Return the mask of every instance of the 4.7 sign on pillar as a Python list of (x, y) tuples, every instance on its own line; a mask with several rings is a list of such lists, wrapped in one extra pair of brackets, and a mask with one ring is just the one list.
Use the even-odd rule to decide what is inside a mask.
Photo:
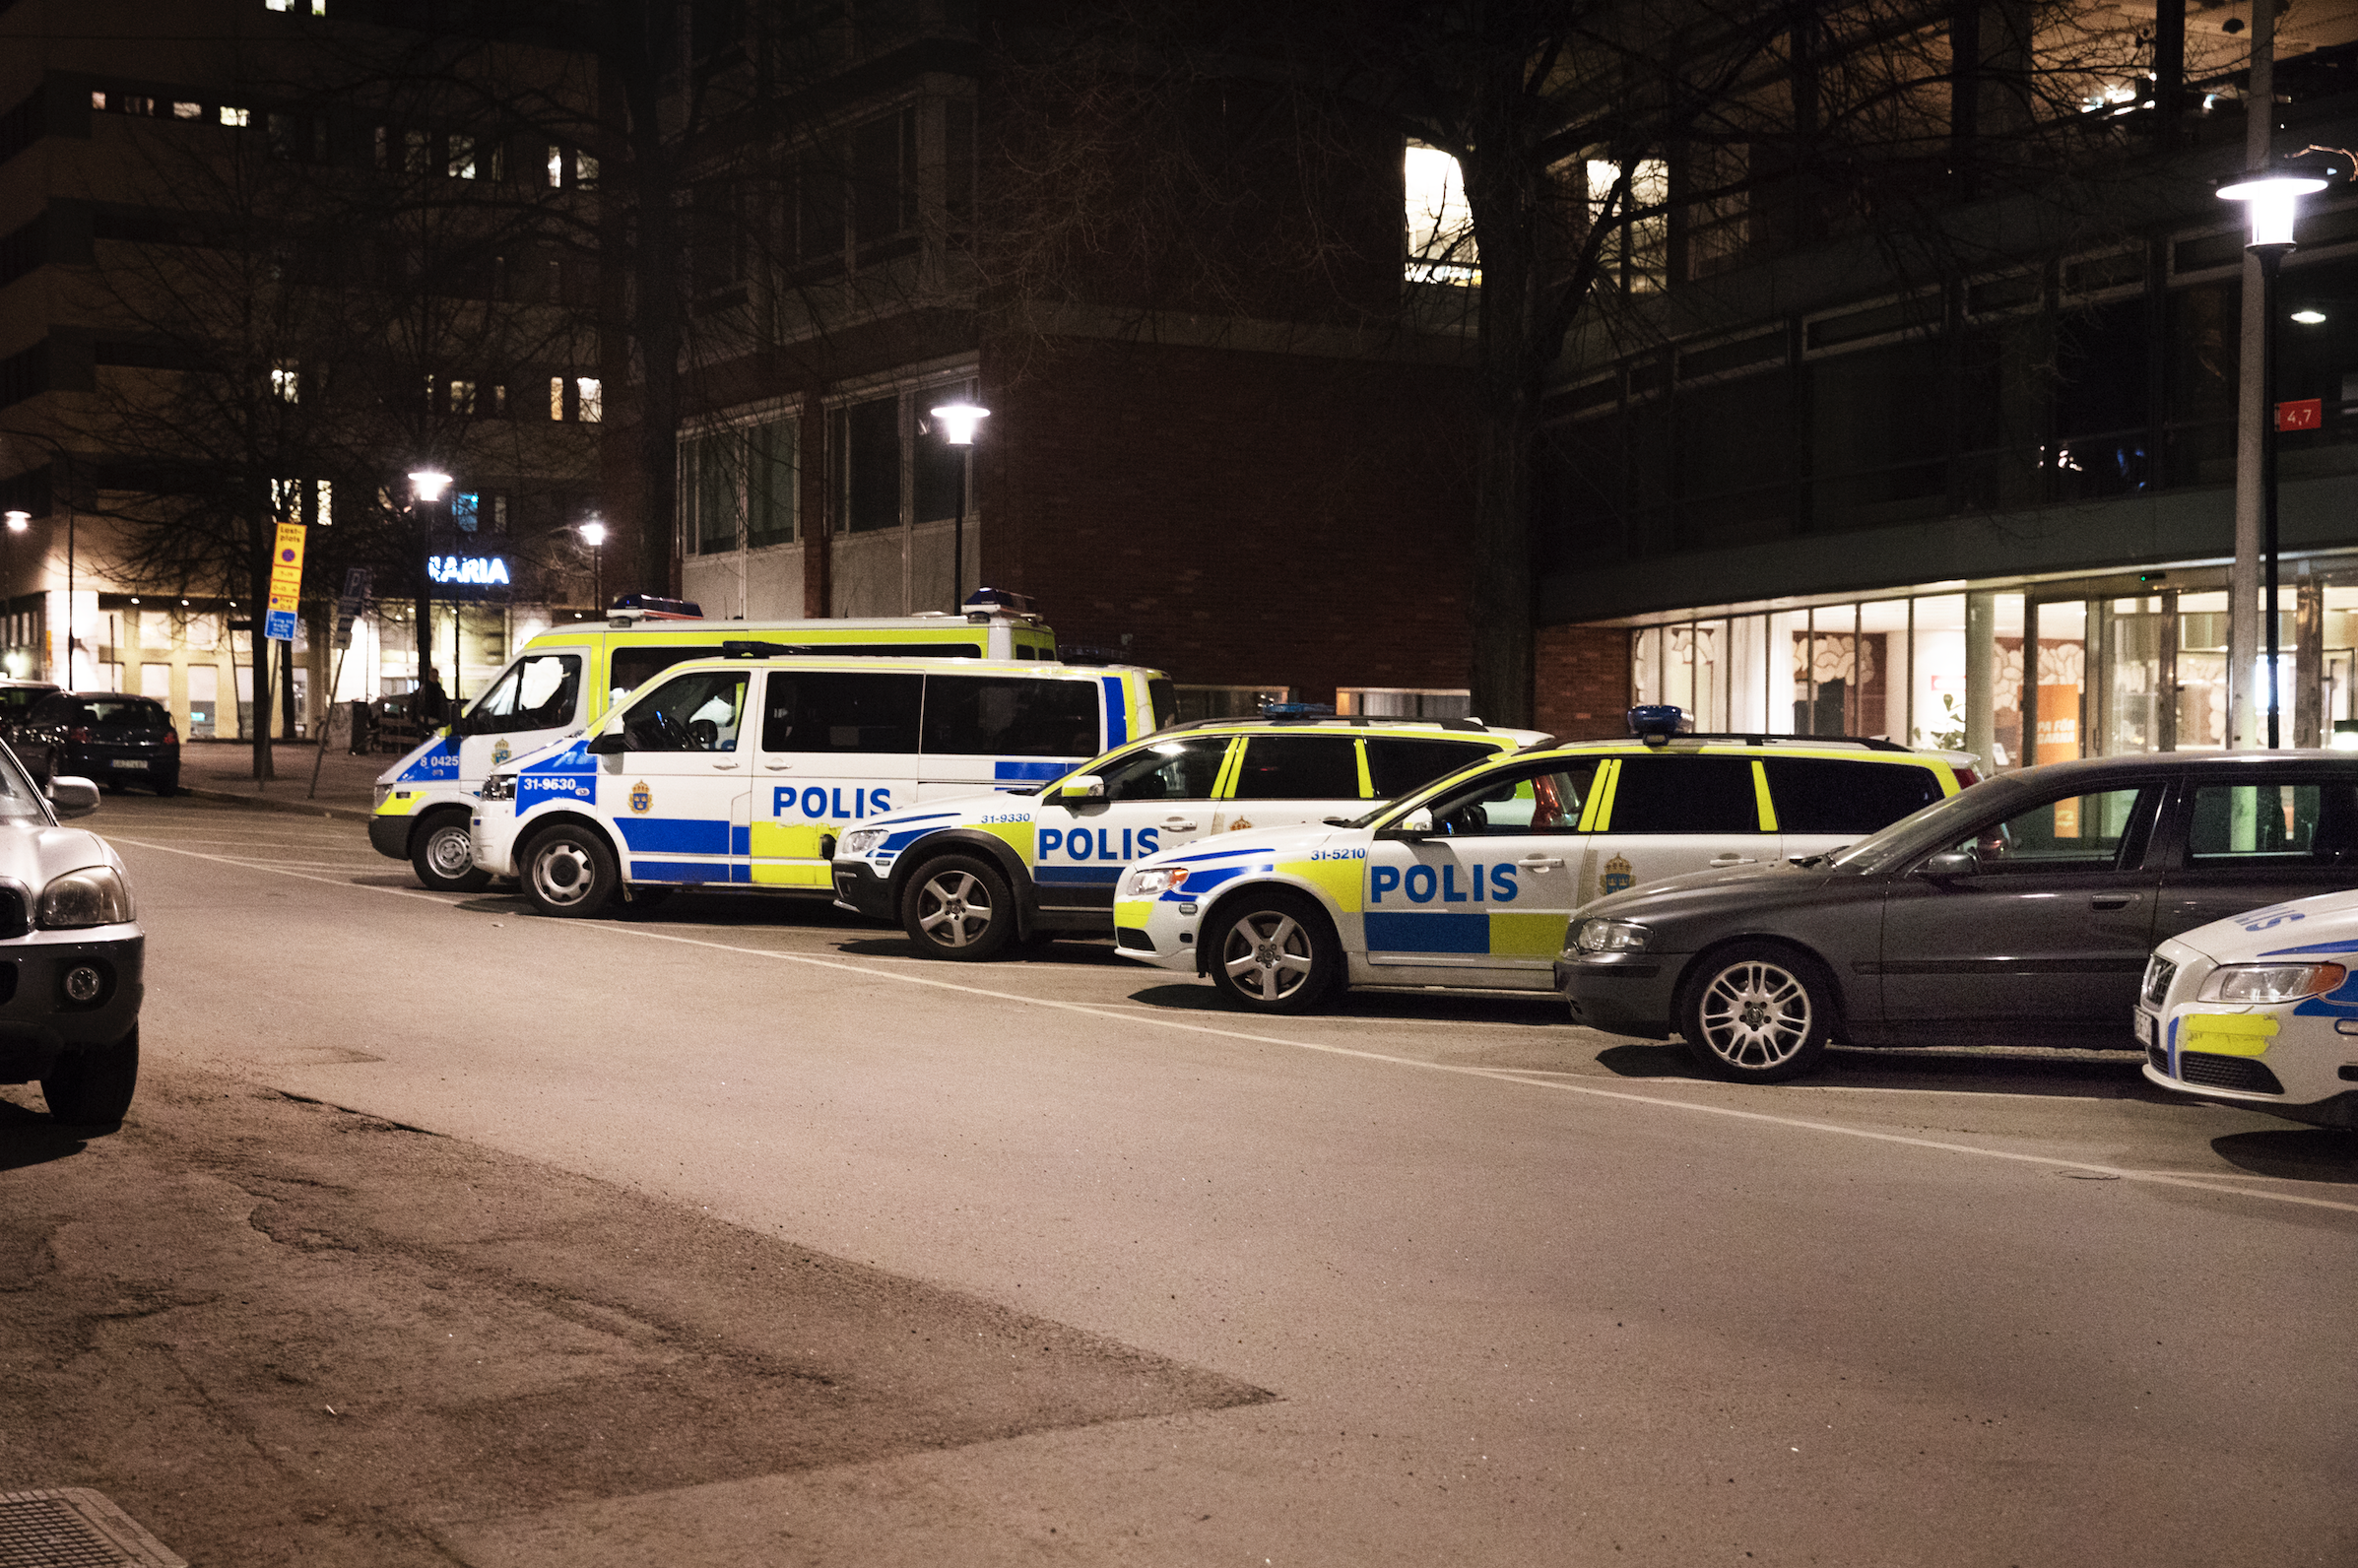
[(305, 529), (300, 523), (286, 522), (278, 524), (264, 629), (266, 638), (291, 642), (295, 636), (302, 568)]

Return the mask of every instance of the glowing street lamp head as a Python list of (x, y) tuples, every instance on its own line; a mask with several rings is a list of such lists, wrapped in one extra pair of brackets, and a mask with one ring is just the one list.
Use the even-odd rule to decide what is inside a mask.
[(30, 513), (24, 510), (12, 509), (5, 513), (6, 529), (12, 533), (22, 533), (29, 529), (31, 518)]
[(594, 549), (601, 547), (607, 534), (607, 527), (602, 521), (592, 520), (579, 525), (578, 531), (584, 542)]
[(2330, 166), (2313, 170), (2270, 169), (2254, 171), (2217, 187), (2215, 194), (2223, 200), (2245, 203), (2251, 231), (2246, 248), (2257, 249), (2276, 247), (2289, 250), (2294, 244), (2293, 229), (2299, 198), (2325, 189), (2330, 176), (2337, 176), (2343, 171)]
[(989, 418), (990, 410), (968, 403), (962, 402), (934, 408), (930, 411), (933, 417), (942, 422), (944, 439), (948, 444), (961, 446), (973, 445), (981, 420)]
[(451, 476), (429, 467), (408, 473), (407, 477), (413, 485), (414, 492), (420, 502), (431, 504), (439, 500), (451, 483)]

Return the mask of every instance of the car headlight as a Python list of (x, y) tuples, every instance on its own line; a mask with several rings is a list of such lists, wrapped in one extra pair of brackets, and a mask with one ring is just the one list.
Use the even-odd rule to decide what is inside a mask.
[(480, 799), (487, 802), (511, 801), (516, 797), (516, 775), (495, 773), (486, 778), (480, 791)]
[(1189, 870), (1183, 867), (1134, 870), (1126, 874), (1118, 897), (1152, 897), (1181, 887), (1189, 878)]
[(1571, 934), (1570, 947), (1585, 953), (1644, 951), (1651, 935), (1648, 927), (1632, 922), (1606, 919), (1591, 918), (1578, 923)]
[(889, 829), (875, 828), (871, 829), (858, 829), (845, 834), (838, 840), (836, 853), (838, 858), (858, 858), (866, 856), (884, 841), (888, 835)]
[(121, 875), (110, 867), (93, 866), (66, 873), (46, 883), (35, 904), (35, 924), (46, 929), (75, 929), (129, 922), (133, 917), (133, 898)]
[(373, 800), (372, 811), (381, 811), (387, 800), (393, 792), (394, 785), (379, 783), (373, 786)]
[(2339, 963), (2291, 963), (2287, 964), (2250, 964), (2221, 966), (2204, 979), (2196, 1000), (2208, 1002), (2261, 1004), (2283, 1003), (2330, 992), (2342, 984), (2349, 971)]

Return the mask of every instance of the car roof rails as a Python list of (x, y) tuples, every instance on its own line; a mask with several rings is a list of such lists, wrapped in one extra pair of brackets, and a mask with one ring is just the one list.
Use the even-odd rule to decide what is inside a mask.
[(721, 657), (730, 659), (766, 657), (810, 654), (819, 651), (810, 645), (789, 645), (750, 639), (727, 639), (721, 643)]

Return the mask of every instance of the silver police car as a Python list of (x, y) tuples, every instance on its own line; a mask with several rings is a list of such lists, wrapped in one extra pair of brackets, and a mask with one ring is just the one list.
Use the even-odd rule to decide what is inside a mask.
[(0, 1082), (39, 1082), (52, 1117), (68, 1125), (106, 1126), (121, 1122), (133, 1096), (139, 1062), (139, 1015), (143, 993), (144, 933), (137, 923), (129, 880), (118, 855), (101, 837), (63, 821), (98, 810), (99, 788), (87, 778), (57, 777), (44, 797), (6, 746), (0, 746)]

